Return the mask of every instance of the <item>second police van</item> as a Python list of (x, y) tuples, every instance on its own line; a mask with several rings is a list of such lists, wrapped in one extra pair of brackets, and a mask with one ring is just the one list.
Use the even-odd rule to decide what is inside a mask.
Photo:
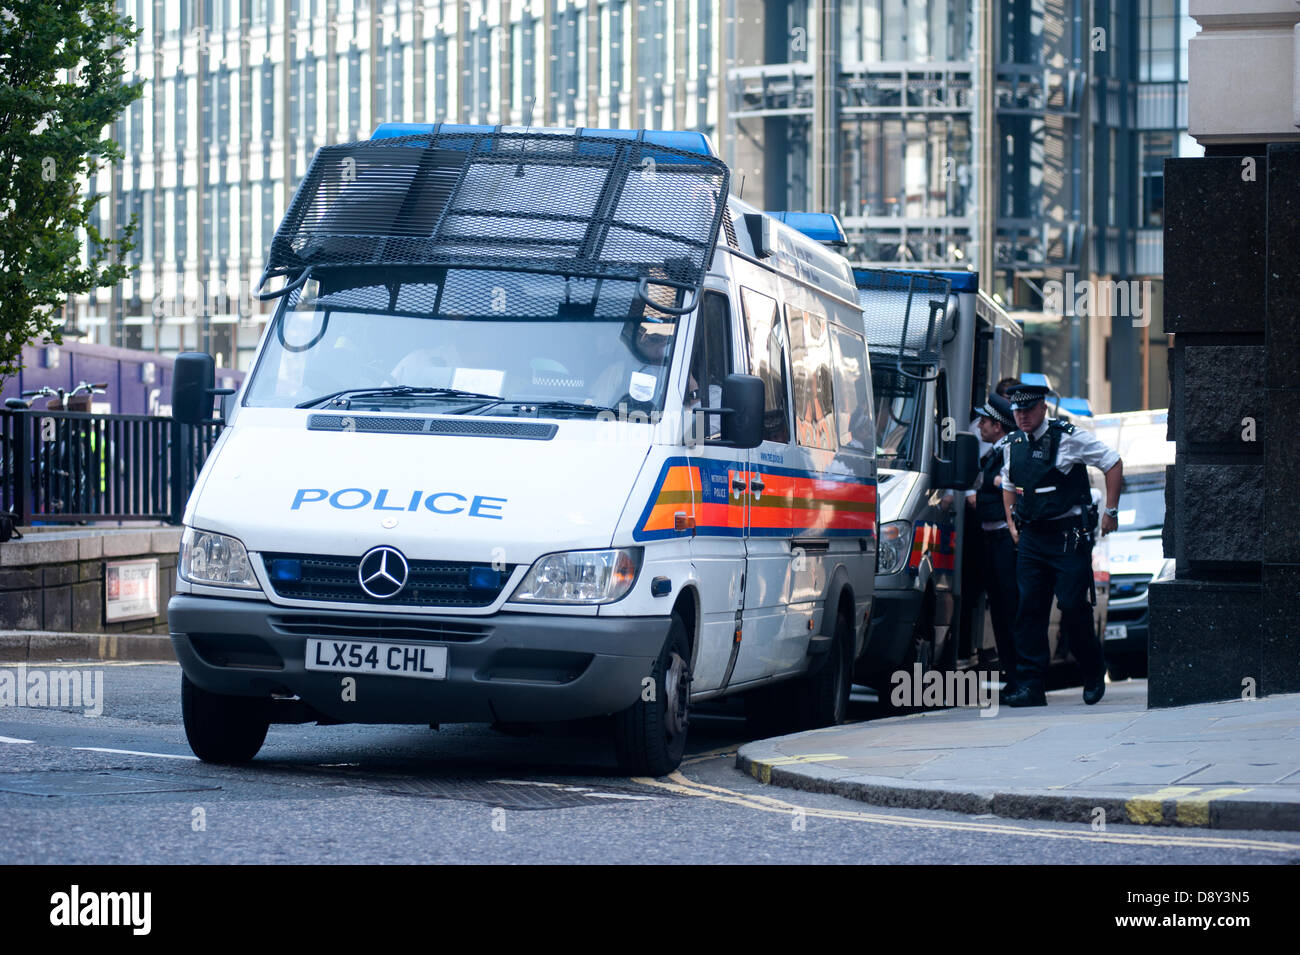
[(964, 504), (964, 492), (974, 487), (981, 448), (972, 428), (972, 409), (981, 405), (1000, 380), (1017, 376), (1024, 333), (999, 304), (978, 287), (978, 273), (861, 269), (855, 271), (872, 369), (879, 472), (880, 545), (874, 607), (867, 650), (857, 665), (856, 681), (876, 688), (882, 701), (888, 699), (894, 674), (917, 667), (950, 671), (980, 658), (982, 648), (993, 643), (981, 595), (961, 558), (971, 516)]
[[(226, 423), (190, 497), (169, 627), (183, 671), (183, 717), (191, 747), (204, 760), (235, 763), (255, 756), (273, 722), (511, 723), (607, 717), (622, 769), (660, 775), (680, 764), (693, 703), (744, 692), (751, 712), (774, 729), (814, 728), (841, 721), (871, 613), (875, 563), (876, 481), (871, 375), (852, 271), (845, 259), (814, 239), (728, 195), (728, 170), (699, 133), (385, 124), (370, 141), (319, 149), (272, 242), (266, 277), (284, 277), (277, 306), (240, 393), (221, 403)], [(212, 415), (212, 359), (192, 353), (177, 360), (174, 414), (194, 423)]]

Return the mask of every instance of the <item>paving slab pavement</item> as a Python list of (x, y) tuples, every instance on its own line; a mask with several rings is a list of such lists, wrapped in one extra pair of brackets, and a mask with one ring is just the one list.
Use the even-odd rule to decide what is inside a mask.
[(1013, 709), (1001, 706), (991, 717), (974, 708), (937, 709), (756, 741), (740, 747), (736, 766), (764, 783), (797, 789), (838, 794), (874, 804), (1093, 824), (1120, 823), (1235, 829), (1300, 831), (1300, 694), (1148, 710), (1144, 679), (1110, 684), (1100, 704), (1084, 706), (1079, 688), (1048, 693), (1048, 707)]

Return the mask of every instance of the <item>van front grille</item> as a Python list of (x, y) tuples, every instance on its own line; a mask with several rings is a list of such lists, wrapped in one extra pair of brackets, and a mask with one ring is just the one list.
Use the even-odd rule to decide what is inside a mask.
[[(484, 574), (497, 580), (494, 586), (471, 586), (471, 570), (492, 571), (491, 565), (469, 562), (408, 560), (409, 573), (405, 587), (395, 595), (386, 599), (373, 598), (362, 589), (358, 573), (359, 557), (352, 557), (279, 553), (264, 553), (263, 558), (272, 587), (277, 595), (288, 599), (359, 603), (394, 606), (436, 608), (473, 608), (489, 606), (496, 600), (515, 567), (507, 565), (496, 574)], [(274, 568), (277, 561), (286, 561), (298, 571), (297, 579), (279, 579)]]

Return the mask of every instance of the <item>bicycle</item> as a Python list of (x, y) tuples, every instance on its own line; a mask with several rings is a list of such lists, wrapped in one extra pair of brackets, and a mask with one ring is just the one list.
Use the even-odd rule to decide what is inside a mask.
[[(71, 419), (46, 418), (42, 422), (39, 443), (32, 456), (34, 487), (40, 489), (42, 506), (38, 513), (90, 513), (93, 494), (91, 480), (87, 470), (98, 450), (98, 439), (95, 430), (90, 431), (88, 448), (73, 435), (75, 421)], [(106, 394), (107, 383), (89, 383), (83, 380), (71, 390), (47, 387), (22, 392), (22, 398), (6, 399), (6, 407), (12, 410), (30, 410), (37, 399), (45, 397), (47, 411), (90, 412), (93, 395)], [(103, 461), (101, 457), (99, 489), (104, 490)], [(10, 456), (9, 474), (15, 464)], [(111, 454), (111, 447), (103, 449)]]

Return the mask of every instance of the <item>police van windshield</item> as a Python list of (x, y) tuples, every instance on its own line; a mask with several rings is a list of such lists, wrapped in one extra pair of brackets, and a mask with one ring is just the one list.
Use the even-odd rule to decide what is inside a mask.
[[(423, 406), (437, 412), (517, 413), (507, 402), (539, 404), (540, 412), (574, 413), (573, 405), (597, 408), (662, 409), (677, 326), (676, 318), (653, 308), (637, 295), (636, 282), (481, 270), (329, 269), (283, 298), (247, 390), (246, 405), (273, 407), (308, 406), (339, 392), (353, 392), (339, 401)], [(677, 305), (676, 292), (650, 284), (650, 299)], [(501, 398), (502, 402), (467, 404), (460, 391)], [(387, 389), (358, 395), (356, 389)]]
[(1163, 482), (1132, 484), (1126, 481), (1122, 492), (1118, 516), (1118, 529), (1122, 531), (1155, 530), (1163, 527), (1165, 516), (1165, 490)]
[(880, 468), (914, 470), (914, 458), (920, 442), (920, 432), (916, 424), (921, 395), (920, 382), (901, 374), (892, 359), (876, 362), (873, 355), (872, 376), (876, 406), (877, 459)]

